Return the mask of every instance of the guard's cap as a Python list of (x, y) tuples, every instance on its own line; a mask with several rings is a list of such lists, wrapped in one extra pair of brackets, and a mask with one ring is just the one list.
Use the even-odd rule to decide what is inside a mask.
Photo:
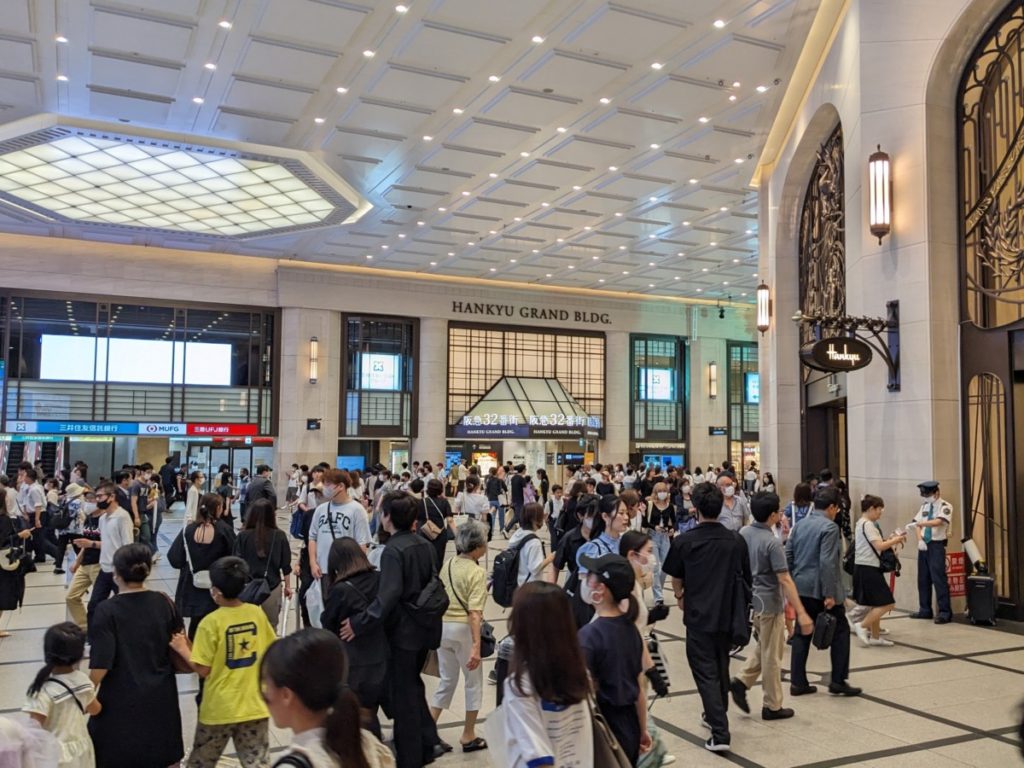
[(917, 486), (921, 491), (930, 492), (936, 492), (939, 488), (939, 482), (932, 480), (920, 482)]

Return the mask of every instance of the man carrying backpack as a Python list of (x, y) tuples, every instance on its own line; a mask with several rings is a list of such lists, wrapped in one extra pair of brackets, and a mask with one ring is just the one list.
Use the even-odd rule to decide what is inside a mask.
[(431, 762), (445, 752), (427, 705), (421, 673), (428, 651), (439, 647), (443, 616), (449, 604), (443, 586), (436, 576), (434, 548), (427, 539), (414, 533), (412, 529), (419, 510), (417, 500), (404, 492), (390, 492), (382, 499), (380, 523), (390, 535), (382, 553), (380, 567), (380, 583), (377, 596), (366, 609), (343, 622), (340, 633), (343, 640), (349, 641), (380, 625), (384, 626), (391, 652), (390, 695), (398, 768), (417, 768)]

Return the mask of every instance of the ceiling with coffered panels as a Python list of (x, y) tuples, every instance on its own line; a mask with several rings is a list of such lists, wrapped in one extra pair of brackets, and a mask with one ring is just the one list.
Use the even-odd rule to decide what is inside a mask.
[(0, 23), (0, 130), (9, 138), (18, 121), (43, 113), (108, 124), (111, 133), (162, 132), (173, 143), (242, 142), (310, 153), (374, 207), (350, 223), (227, 239), (194, 237), (185, 231), (39, 219), (31, 210), (0, 202), (0, 231), (205, 250), (440, 275), (684, 297), (752, 301), (756, 284), (757, 199), (748, 182), (820, 0), (410, 0), (403, 4), (355, 0), (4, 0)]

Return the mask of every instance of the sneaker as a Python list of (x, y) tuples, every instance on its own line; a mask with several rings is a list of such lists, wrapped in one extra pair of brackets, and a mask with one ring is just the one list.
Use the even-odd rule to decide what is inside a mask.
[(787, 708), (781, 708), (773, 710), (763, 706), (761, 714), (762, 720), (779, 720), (792, 718), (795, 713), (793, 709)]
[(497, 671), (492, 669), (488, 676), (488, 680), (489, 684), (496, 685), (497, 683)]
[(661, 766), (666, 766), (675, 763), (677, 759), (676, 756), (667, 754), (662, 757)]
[(159, 552), (155, 552), (153, 556), (153, 563), (158, 562), (160, 561), (162, 556)]
[(706, 719), (706, 715), (702, 711), (701, 716), (701, 726), (709, 730), (712, 730), (712, 726), (710, 724)]
[(887, 628), (882, 627), (879, 630), (880, 635), (889, 635), (891, 631)]
[(896, 644), (889, 640), (880, 637), (878, 638), (870, 638), (867, 645), (873, 646), (892, 647)]
[(831, 695), (851, 696), (859, 696), (862, 692), (863, 689), (849, 685), (846, 681), (841, 683), (830, 683), (828, 690)]
[(733, 678), (730, 682), (729, 687), (733, 701), (739, 709), (745, 713), (750, 714), (750, 709), (747, 699), (747, 689), (743, 682), (737, 678)]
[(730, 751), (730, 744), (726, 742), (718, 742), (712, 735), (705, 743), (705, 748), (712, 752), (726, 752)]
[(817, 692), (817, 687), (813, 685), (799, 686), (795, 685), (791, 685), (790, 690), (791, 695), (795, 697), (798, 696), (813, 694)]
[(54, 568), (53, 573), (57, 575), (61, 575), (65, 573), (65, 570), (60, 568)]
[(853, 626), (855, 633), (865, 647), (870, 645), (870, 637), (867, 629), (861, 623), (855, 623)]

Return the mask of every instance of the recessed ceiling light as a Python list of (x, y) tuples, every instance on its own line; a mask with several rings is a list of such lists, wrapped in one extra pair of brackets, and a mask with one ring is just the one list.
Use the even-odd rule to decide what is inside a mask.
[(321, 117), (316, 117), (315, 119), (314, 117), (314, 122), (318, 124), (323, 124), (325, 121), (325, 119)]
[(744, 159), (742, 158), (737, 158), (733, 161), (737, 164), (742, 164), (744, 161)]
[(652, 283), (647, 285), (649, 285), (649, 288), (653, 288), (654, 286), (654, 284)]
[(388, 250), (390, 246), (386, 245), (382, 245), (380, 246), (382, 250)]
[(563, 241), (564, 243), (564, 238), (556, 238), (556, 242), (562, 243)]
[(627, 248), (626, 246), (622, 245), (618, 246), (619, 250), (625, 251)]
[(697, 288), (696, 291), (698, 293), (702, 293), (703, 291), (703, 289), (701, 288)]
[(517, 263), (517, 259), (513, 258), (511, 260), (510, 258), (510, 263)]
[(543, 207), (548, 207), (551, 205), (547, 202), (542, 202), (541, 205)]
[(729, 96), (729, 100), (730, 102), (734, 102), (737, 100), (737, 96), (734, 94), (733, 94)]
[(657, 237), (657, 235), (655, 234), (651, 234), (650, 236), (649, 234), (649, 239), (656, 239)]
[(726, 27), (726, 22), (722, 19), (716, 19), (713, 23), (713, 27), (720, 29)]
[(651, 64), (651, 68), (655, 70), (660, 70), (663, 68), (663, 64), (659, 62), (654, 62)]
[(57, 43), (66, 43), (68, 42), (68, 38), (62, 35), (58, 35), (55, 39)]
[(729, 207), (724, 206), (720, 207), (720, 209), (721, 212), (726, 212), (730, 209), (727, 208)]
[(691, 185), (699, 184), (699, 180), (696, 178), (692, 178), (688, 180)]
[(450, 257), (452, 257), (456, 254), (453, 252), (447, 252), (447, 256)]
[(521, 222), (523, 218), (519, 217), (514, 217), (514, 221), (517, 222)]
[(678, 276), (674, 276), (673, 278), (674, 280), (678, 280), (681, 278)]
[(599, 99), (600, 103), (606, 105), (610, 103), (611, 99), (607, 97), (603, 97)]
[(744, 293), (741, 293), (741, 297), (746, 297), (748, 294), (746, 292), (742, 292)]
[(457, 108), (453, 108), (453, 114), (459, 115), (463, 114), (464, 110), (461, 108), (455, 107)]
[(758, 276), (757, 272), (756, 274), (755, 272), (752, 276), (753, 278), (757, 278)]
[(756, 89), (758, 93), (764, 93), (769, 89), (768, 87), (763, 85), (758, 85)]
[(426, 222), (422, 221), (417, 221), (417, 226), (424, 226)]
[(68, 81), (68, 77), (66, 75), (60, 74), (56, 76), (56, 80), (62, 82), (66, 82)]
[(398, 235), (399, 239), (404, 239), (406, 238), (406, 234), (402, 233), (399, 233)]
[(709, 122), (709, 118), (705, 116), (703, 116), (699, 117), (699, 123), (705, 124)]
[(598, 281), (599, 283), (603, 283), (606, 281), (602, 278), (599, 278)]
[(747, 229), (744, 233), (748, 235), (753, 234), (753, 230), (751, 229)]
[(738, 81), (734, 81), (732, 85), (733, 88), (739, 88), (741, 87), (741, 83)]
[(435, 261), (431, 261), (430, 264), (430, 266), (436, 266), (437, 264), (437, 262)]
[(348, 87), (340, 86), (336, 88), (337, 93), (341, 94), (345, 94), (349, 91)]
[(684, 257), (686, 253), (682, 252), (677, 252), (677, 256), (680, 257)]
[(614, 172), (618, 170), (618, 167), (613, 165), (608, 167), (608, 170)]
[(621, 217), (624, 215), (620, 212), (617, 212), (613, 215), (616, 217)]
[(595, 261), (599, 260), (599, 256), (595, 256), (597, 255), (593, 256), (592, 255), (592, 260), (596, 260)]
[(584, 226), (584, 230), (587, 231), (591, 231), (592, 229), (592, 227), (588, 225), (586, 226)]
[(521, 157), (526, 158), (530, 156), (530, 153), (527, 151), (523, 151), (519, 153)]
[(682, 222), (683, 226), (690, 226), (691, 222), (688, 221), (684, 221)]
[(400, 14), (404, 14), (408, 12), (409, 8), (406, 5), (400, 4), (395, 6), (395, 11)]
[(717, 243), (716, 241), (712, 241), (708, 244), (712, 247), (717, 247)]
[(723, 286), (728, 286), (729, 284), (729, 282), (727, 281), (723, 281)]
[(704, 267), (706, 268), (702, 268), (702, 272), (708, 272), (708, 268)]
[(496, 230), (489, 230), (489, 234), (494, 235), (496, 235), (497, 234)]
[(497, 271), (496, 268), (493, 267), (488, 270), (491, 272), (495, 272)]
[(572, 189), (575, 191), (579, 191), (583, 188), (579, 185), (573, 185)]
[(624, 275), (628, 275), (631, 273), (628, 271), (622, 271), (622, 274)]
[(227, 30), (232, 28), (232, 23), (226, 19), (222, 19), (217, 25), (222, 28)]
[(367, 58), (372, 58), (375, 56), (375, 52), (372, 50), (367, 49), (363, 51), (363, 56)]
[(649, 196), (649, 201), (652, 202), (658, 202), (658, 198), (654, 196), (650, 197)]
[(732, 260), (734, 264), (739, 263), (740, 260), (737, 258)]
[(492, 173), (489, 173), (489, 177), (493, 179), (498, 178), (498, 174), (494, 172), (490, 172)]
[(553, 277), (552, 276), (552, 273), (546, 273), (546, 277), (549, 278)]
[(575, 267), (574, 265), (570, 265), (569, 264), (568, 269), (572, 270), (576, 268)]
[(462, 196), (470, 196), (470, 192), (468, 191), (464, 191), (460, 194), (462, 194)]
[(424, 135), (423, 137), (423, 141), (427, 142), (431, 142), (434, 138), (430, 135)]
[(475, 245), (475, 241), (469, 241), (467, 244), (467, 246), (473, 246)]
[(558, 133), (563, 133), (567, 132), (567, 128), (563, 127), (564, 126), (560, 126), (556, 129)]
[(204, 99), (202, 97), (196, 96), (198, 97), (193, 97), (192, 101), (196, 104), (200, 104), (200, 105), (204, 103)]
[(648, 265), (652, 267), (655, 266), (655, 262), (649, 262)]
[(539, 249), (532, 249), (532, 253), (537, 254), (539, 254)]
[(211, 71), (215, 71), (217, 69), (217, 65), (212, 62), (208, 62), (204, 64), (204, 68)]
[(490, 82), (494, 82), (495, 83), (500, 81), (500, 76), (496, 75), (490, 75), (488, 79), (489, 79)]
[(651, 149), (659, 149), (660, 147), (660, 145), (656, 143), (651, 143), (650, 146)]
[(441, 212), (445, 212), (447, 208), (443, 207), (438, 207), (438, 211)]
[(543, 43), (545, 38), (539, 35), (535, 35), (532, 37), (532, 41), (534, 44), (538, 44)]
[(372, 260), (373, 258), (374, 257), (370, 254), (366, 254), (365, 257), (368, 260)]

